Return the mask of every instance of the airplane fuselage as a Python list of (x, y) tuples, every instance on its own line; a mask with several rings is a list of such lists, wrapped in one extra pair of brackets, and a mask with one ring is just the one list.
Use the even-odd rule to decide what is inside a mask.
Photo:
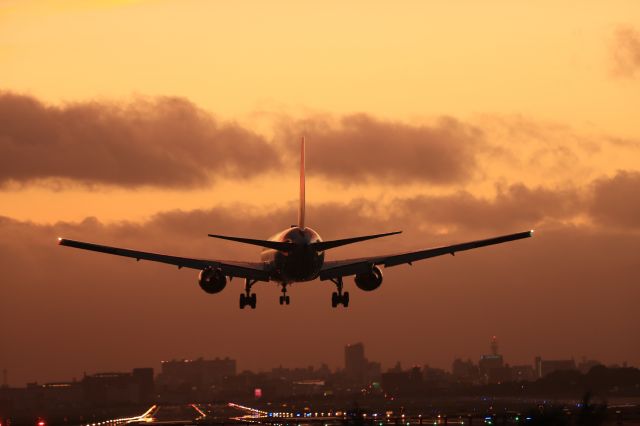
[(282, 231), (268, 239), (271, 241), (295, 243), (295, 248), (290, 251), (281, 251), (273, 249), (266, 249), (261, 252), (261, 260), (269, 265), (273, 280), (279, 282), (288, 283), (313, 280), (317, 278), (324, 262), (324, 251), (318, 252), (312, 248), (311, 244), (322, 240), (318, 233), (312, 229), (307, 227), (303, 228), (295, 226)]

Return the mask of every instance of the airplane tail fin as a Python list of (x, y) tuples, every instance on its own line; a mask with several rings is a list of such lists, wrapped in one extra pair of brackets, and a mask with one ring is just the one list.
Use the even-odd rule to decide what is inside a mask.
[(305, 139), (304, 135), (301, 139), (301, 146), (300, 169), (300, 192), (299, 199), (298, 222), (298, 227), (305, 229)]

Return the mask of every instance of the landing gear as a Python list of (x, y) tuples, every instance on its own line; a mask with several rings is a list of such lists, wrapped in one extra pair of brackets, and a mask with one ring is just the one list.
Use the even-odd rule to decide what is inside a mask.
[(336, 307), (340, 304), (342, 304), (345, 308), (349, 306), (349, 292), (345, 292), (341, 294), (337, 292), (333, 292), (332, 295), (332, 307)]
[(289, 305), (290, 303), (290, 299), (288, 295), (286, 295), (286, 288), (287, 284), (286, 283), (282, 283), (282, 292), (283, 294), (279, 297), (279, 301), (280, 305), (285, 305), (283, 304)]
[(258, 281), (256, 280), (245, 279), (245, 293), (240, 294), (240, 298), (239, 305), (240, 309), (244, 309), (248, 305), (253, 309), (257, 308), (256, 307), (257, 298), (255, 293), (251, 293), (251, 289), (252, 285)]
[(332, 292), (332, 307), (335, 308), (341, 303), (345, 308), (349, 306), (349, 292), (342, 292), (343, 286), (342, 277), (330, 280), (335, 283), (337, 288), (337, 292)]
[(257, 300), (256, 295), (254, 292), (252, 295), (246, 296), (245, 294), (241, 294), (240, 297), (240, 304), (239, 302), (240, 309), (244, 309), (244, 307), (248, 305), (249, 306), (253, 309), (255, 309)]
[(279, 300), (280, 305), (284, 305), (284, 304), (288, 305), (290, 304), (290, 300), (289, 296), (281, 296), (280, 295)]

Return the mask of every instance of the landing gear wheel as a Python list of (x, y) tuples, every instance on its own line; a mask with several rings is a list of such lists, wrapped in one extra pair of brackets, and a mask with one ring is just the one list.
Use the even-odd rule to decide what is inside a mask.
[(240, 295), (240, 299), (239, 304), (240, 309), (244, 309), (245, 305), (246, 307), (247, 301), (244, 293), (243, 293)]
[(256, 294), (251, 292), (251, 287), (258, 281), (256, 280), (245, 279), (245, 292), (240, 295), (239, 305), (240, 309), (244, 309), (247, 305), (254, 309), (255, 309), (257, 300)]
[(349, 304), (349, 292), (342, 292), (343, 286), (342, 278), (340, 277), (332, 280), (337, 288), (337, 292), (332, 292), (332, 307), (334, 308), (341, 304), (346, 308)]
[(290, 303), (290, 299), (288, 295), (286, 294), (287, 290), (287, 283), (282, 283), (282, 294), (279, 298), (279, 301), (280, 305), (289, 305)]

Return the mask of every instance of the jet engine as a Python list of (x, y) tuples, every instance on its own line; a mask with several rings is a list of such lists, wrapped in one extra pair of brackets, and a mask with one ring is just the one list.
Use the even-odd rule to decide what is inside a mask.
[(214, 294), (220, 292), (225, 288), (226, 284), (226, 277), (220, 269), (216, 269), (209, 267), (201, 271), (199, 275), (199, 284), (203, 291), (210, 294)]
[(355, 275), (355, 282), (358, 288), (365, 291), (372, 291), (376, 289), (381, 285), (383, 280), (383, 276), (382, 272), (379, 267), (374, 265), (370, 272)]

